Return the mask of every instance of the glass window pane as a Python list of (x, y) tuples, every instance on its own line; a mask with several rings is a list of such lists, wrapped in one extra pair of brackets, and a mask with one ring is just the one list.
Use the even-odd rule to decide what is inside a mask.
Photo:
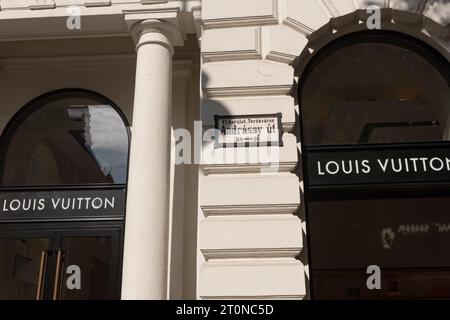
[(32, 300), (36, 299), (36, 295), (42, 251), (47, 251), (49, 244), (49, 238), (12, 238), (10, 239), (0, 239), (0, 299), (28, 300)]
[(128, 135), (126, 125), (115, 109), (104, 102), (91, 98), (75, 97), (58, 99), (39, 107), (26, 117), (19, 119), (15, 130), (10, 138), (3, 162), (3, 170), (2, 184), (11, 186), (18, 185), (65, 185), (102, 183), (109, 184), (122, 184), (126, 183), (128, 148)]
[[(80, 273), (80, 288), (75, 287), (77, 281), (73, 277), (69, 279), (72, 275), (76, 276), (74, 271), (72, 274), (67, 273), (63, 276), (61, 300), (82, 300), (115, 299), (117, 291), (117, 280), (114, 273), (117, 262), (113, 258), (113, 247), (111, 237), (105, 236), (99, 236), (97, 237), (64, 237), (62, 243), (62, 247), (65, 252), (65, 267), (72, 266), (78, 266)], [(67, 285), (68, 281), (72, 286), (70, 289)]]
[(350, 145), (374, 143), (400, 143), (450, 140), (450, 91), (447, 82), (439, 71), (427, 59), (407, 48), (387, 43), (367, 42), (347, 46), (331, 52), (315, 66), (305, 81), (302, 93), (303, 132), (306, 145), (332, 145), (341, 144)]
[[(424, 197), (422, 198), (374, 199), (323, 201), (309, 201), (309, 230), (312, 251), (311, 260), (316, 298), (396, 297), (411, 298), (441, 298), (450, 296), (450, 219), (448, 213), (450, 197)], [(381, 290), (368, 290), (366, 284), (367, 277), (366, 270), (369, 265), (378, 265), (381, 269), (383, 282)]]

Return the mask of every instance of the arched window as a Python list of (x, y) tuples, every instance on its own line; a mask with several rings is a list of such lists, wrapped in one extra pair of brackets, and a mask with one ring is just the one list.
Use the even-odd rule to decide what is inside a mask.
[(382, 143), (403, 143), (433, 141), (450, 141), (450, 96), (448, 71), (432, 51), (420, 45), (416, 41), (390, 33), (364, 32), (346, 37), (333, 43), (319, 52), (304, 74), (305, 79), (302, 88), (301, 97), (304, 143), (309, 146), (318, 145), (348, 145)]
[[(450, 201), (450, 69), (448, 61), (434, 49), (421, 41), (395, 32), (369, 31), (345, 35), (316, 52), (300, 76), (299, 97), (305, 182), (306, 216), (308, 228), (312, 297), (320, 299), (431, 298), (446, 298), (450, 296), (450, 219), (448, 213)], [(368, 268), (374, 264), (381, 269), (380, 290), (372, 290), (367, 286)]]
[(3, 143), (1, 153), (1, 186), (46, 186), (69, 185), (113, 184), (125, 184), (127, 179), (127, 166), (129, 141), (127, 124), (115, 105), (106, 98), (92, 92), (81, 90), (64, 90), (47, 94), (34, 100), (28, 105), (13, 119), (3, 135)]

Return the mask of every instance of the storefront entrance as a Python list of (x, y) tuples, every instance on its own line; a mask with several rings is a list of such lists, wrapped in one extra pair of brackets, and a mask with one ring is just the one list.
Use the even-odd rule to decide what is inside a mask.
[[(447, 60), (430, 46), (416, 39), (395, 32), (371, 31), (351, 34), (338, 39), (317, 53), (301, 77), (303, 81), (300, 91), (307, 226), (312, 298), (317, 299), (441, 299), (450, 297), (450, 217), (448, 209), (450, 204), (450, 69)], [(380, 271), (375, 274), (372, 267)]]
[(128, 126), (119, 109), (108, 99), (92, 92), (72, 89), (50, 93), (33, 101), (19, 112), (5, 129), (1, 140), (0, 195), (0, 299), (72, 300), (77, 299), (119, 299), (121, 278), (129, 135)]
[(121, 223), (71, 223), (44, 223), (37, 225), (29, 224), (0, 224), (0, 299), (51, 299), (55, 300), (90, 299), (119, 299), (120, 267), (121, 250), (115, 250), (121, 246), (122, 228)]
[[(444, 299), (450, 297), (450, 255), (448, 249), (450, 242), (450, 218), (448, 211), (450, 200), (448, 192), (424, 191), (417, 192), (410, 190), (403, 193), (387, 193), (379, 190), (369, 193), (359, 193), (354, 191), (352, 195), (336, 192), (334, 197), (311, 199), (309, 204), (311, 233), (312, 259), (314, 266), (313, 276), (315, 295), (316, 299), (361, 299), (379, 298), (386, 299)], [(380, 285), (381, 289), (369, 290), (366, 281), (370, 275), (366, 271), (369, 265), (376, 265), (381, 268)]]

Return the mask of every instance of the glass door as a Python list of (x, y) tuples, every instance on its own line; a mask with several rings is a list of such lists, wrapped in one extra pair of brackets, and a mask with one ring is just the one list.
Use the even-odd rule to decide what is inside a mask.
[(119, 288), (118, 283), (118, 252), (113, 248), (117, 248), (119, 243), (117, 235), (109, 234), (85, 235), (65, 236), (61, 237), (61, 244), (62, 264), (60, 269), (65, 271), (61, 276), (59, 285), (60, 289), (60, 294), (58, 299), (67, 300), (87, 300), (110, 299), (118, 298), (118, 294)]
[[(435, 190), (432, 194), (422, 190), (418, 192), (409, 191), (404, 197), (399, 191), (394, 195), (384, 197), (380, 191), (375, 195), (368, 193), (360, 193), (356, 196), (356, 191), (352, 191), (353, 195), (336, 199), (314, 199), (309, 202), (310, 247), (313, 253), (311, 257), (311, 274), (313, 281), (313, 294), (315, 299), (448, 299), (450, 295), (450, 218), (448, 212), (450, 198), (447, 191), (439, 196)], [(370, 275), (366, 271), (369, 265), (377, 265), (380, 269), (380, 280), (381, 288), (377, 290), (370, 290), (366, 282)]]
[(0, 238), (0, 299), (29, 300), (37, 298), (37, 292), (42, 292), (43, 288), (42, 286), (38, 288), (40, 281), (44, 278), (45, 262), (50, 246), (50, 237), (37, 236), (33, 237), (29, 236), (22, 236), (13, 238)]
[(92, 223), (52, 223), (45, 226), (39, 224), (39, 231), (27, 224), (0, 225), (0, 299), (21, 300), (83, 300), (100, 299), (105, 300), (116, 299), (120, 298), (120, 275), (122, 250), (121, 246), (122, 228), (121, 223)]

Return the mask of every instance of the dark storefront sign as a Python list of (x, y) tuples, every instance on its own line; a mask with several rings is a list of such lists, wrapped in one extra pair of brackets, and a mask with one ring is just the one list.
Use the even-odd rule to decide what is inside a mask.
[(67, 190), (40, 191), (0, 191), (0, 220), (43, 220), (47, 219), (54, 220), (64, 220), (115, 219), (123, 217), (125, 210), (125, 189), (121, 188), (119, 189)]
[(321, 149), (323, 148), (311, 148), (307, 154), (307, 159), (309, 186), (322, 186), (368, 184), (401, 183), (436, 182), (450, 182), (450, 144), (439, 145), (432, 145), (386, 146), (346, 147)]

